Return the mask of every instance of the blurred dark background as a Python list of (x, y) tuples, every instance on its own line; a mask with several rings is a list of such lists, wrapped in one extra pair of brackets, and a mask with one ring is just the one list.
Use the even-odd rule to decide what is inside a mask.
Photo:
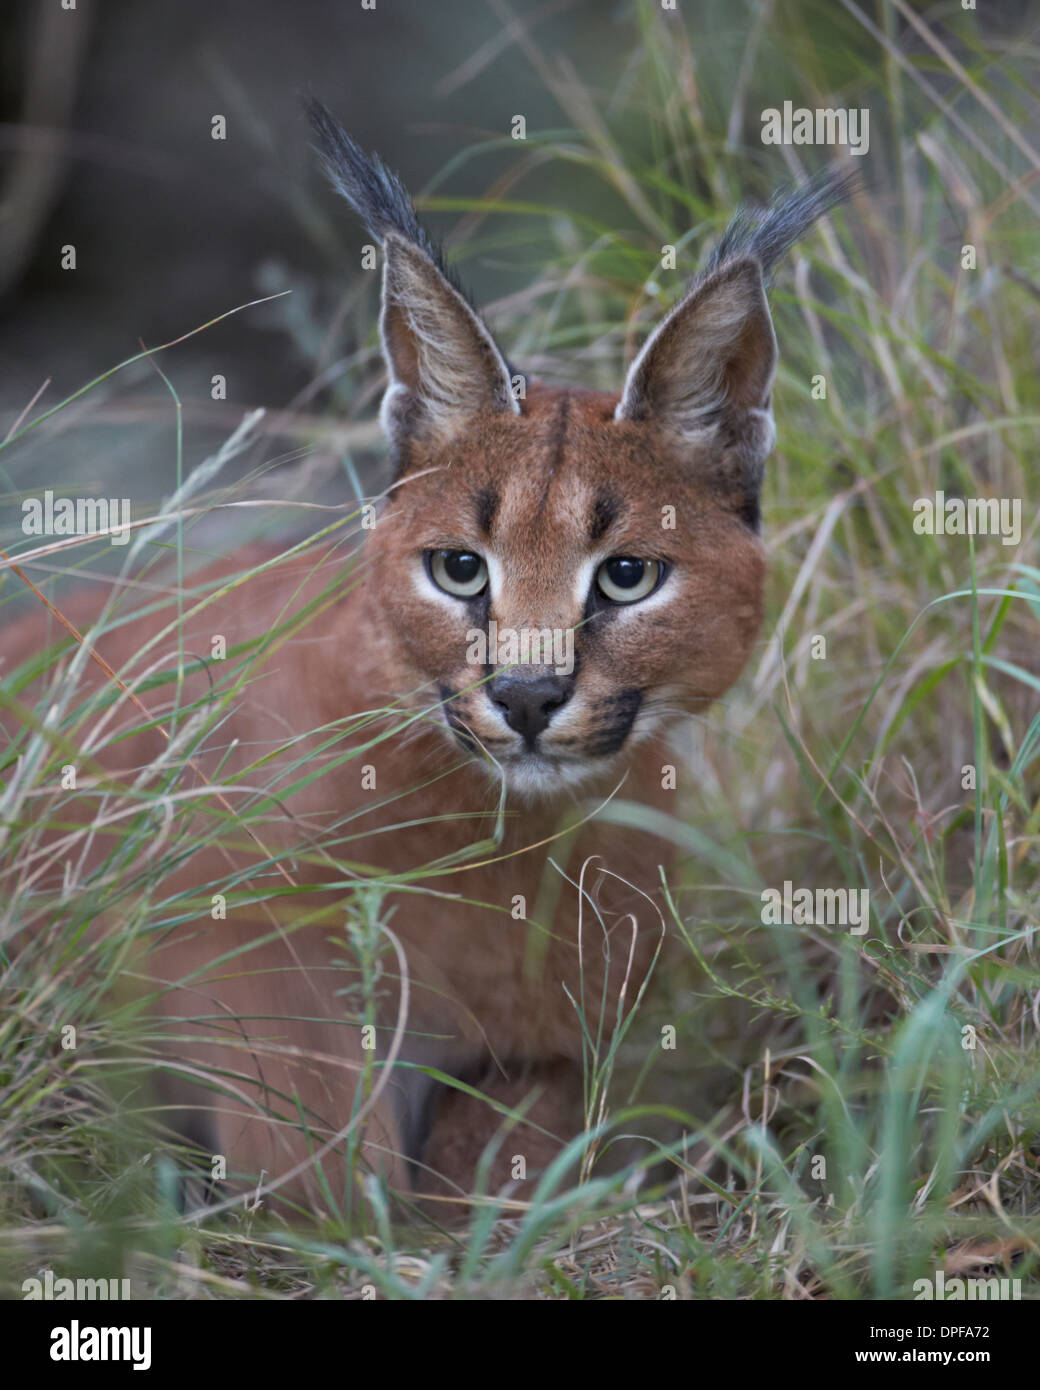
[[(380, 0), (372, 11), (350, 0), (77, 0), (74, 12), (45, 0), (5, 8), (2, 69), (3, 216), (0, 220), (0, 285), (4, 313), (0, 345), (0, 403), (6, 416), (20, 411), (47, 377), (52, 380), (42, 404), (52, 403), (138, 349), (140, 337), (151, 347), (275, 288), (333, 287), (337, 266), (344, 287), (356, 281), (362, 234), (351, 213), (322, 185), (300, 109), (300, 93), (310, 89), (328, 103), (361, 143), (379, 150), (417, 195), (458, 152), (482, 140), (503, 138), (515, 113), (524, 113), (530, 127), (561, 125), (562, 117), (531, 63), (503, 38), (503, 8), (489, 4)], [(284, 303), (218, 325), (164, 358), (188, 404), (218, 371), (224, 374), (235, 421), (249, 404), (284, 405), (312, 380), (313, 360), (291, 331), (304, 320)], [(631, 13), (593, 0), (553, 0), (517, 9), (543, 46), (576, 54), (607, 92), (623, 61)], [(451, 195), (477, 195), (511, 163), (511, 151), (498, 147), (451, 171)], [(466, 279), (481, 299), (522, 285), (523, 267), (503, 257), (466, 267)], [(540, 200), (565, 204), (571, 174), (548, 164), (537, 187)], [(60, 266), (61, 247), (76, 247), (75, 272)], [(214, 115), (226, 117), (227, 139), (210, 138)], [(456, 219), (432, 214), (428, 220), (441, 235)], [(165, 397), (162, 385), (152, 372), (156, 400)]]

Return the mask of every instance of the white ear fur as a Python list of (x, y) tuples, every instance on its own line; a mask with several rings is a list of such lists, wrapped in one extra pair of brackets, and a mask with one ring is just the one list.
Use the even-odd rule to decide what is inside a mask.
[(747, 258), (722, 267), (696, 286), (663, 320), (632, 363), (615, 416), (617, 420), (648, 420), (689, 440), (709, 440), (724, 421), (737, 435), (754, 434), (756, 452), (768, 453), (775, 437), (769, 400), (777, 362), (776, 343), (758, 262)]
[(450, 436), (460, 420), (485, 409), (520, 414), (520, 408), (512, 393), (507, 365), (485, 326), (460, 293), (448, 281), (426, 253), (402, 237), (389, 233), (384, 240), (385, 257), (381, 336), (391, 381), (382, 402), (380, 420), (391, 440), (402, 431)]

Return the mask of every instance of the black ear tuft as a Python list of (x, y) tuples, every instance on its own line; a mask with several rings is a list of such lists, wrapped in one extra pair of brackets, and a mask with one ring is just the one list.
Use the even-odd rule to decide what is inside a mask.
[(421, 437), (443, 446), (475, 415), (484, 412), (515, 415), (523, 413), (512, 392), (511, 371), (489, 332), (418, 219), (410, 198), (399, 179), (378, 156), (364, 152), (319, 100), (306, 97), (305, 108), (318, 142), (318, 152), (331, 182), (357, 212), (383, 251), (381, 338), (390, 381), (381, 406), (381, 423), (401, 467), (406, 466), (410, 442)]
[(726, 229), (712, 253), (704, 272), (705, 276), (730, 261), (749, 257), (758, 260), (767, 281), (771, 270), (782, 257), (826, 212), (848, 200), (863, 185), (859, 170), (834, 168), (824, 171), (800, 186), (777, 193), (766, 208), (758, 209), (741, 208)]
[(455, 274), (445, 266), (440, 247), (433, 241), (418, 219), (412, 201), (400, 180), (375, 153), (366, 153), (316, 97), (304, 97), (304, 109), (317, 140), (316, 148), (324, 169), (332, 184), (360, 216), (370, 234), (381, 244), (388, 233), (395, 233), (419, 248), (429, 257), (452, 286), (462, 294), (462, 288)]
[(614, 417), (619, 421), (648, 421), (690, 443), (722, 445), (736, 460), (735, 476), (747, 497), (757, 492), (763, 464), (775, 441), (771, 401), (778, 351), (764, 287), (769, 273), (781, 257), (826, 211), (849, 198), (860, 184), (858, 171), (830, 170), (794, 190), (776, 195), (766, 209), (741, 209), (725, 231), (702, 272), (693, 278), (685, 296), (650, 336), (630, 368)]

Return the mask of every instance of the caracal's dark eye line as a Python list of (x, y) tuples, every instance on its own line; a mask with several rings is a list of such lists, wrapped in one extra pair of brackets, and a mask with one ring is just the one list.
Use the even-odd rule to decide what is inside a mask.
[(610, 557), (600, 565), (596, 574), (596, 584), (601, 594), (614, 604), (630, 604), (647, 597), (657, 588), (663, 576), (663, 566), (661, 562), (626, 556)]
[(476, 597), (484, 590), (488, 582), (488, 572), (486, 563), (482, 557), (472, 551), (451, 549), (440, 549), (427, 552), (428, 571), (434, 583), (445, 592), (455, 597), (467, 599)]

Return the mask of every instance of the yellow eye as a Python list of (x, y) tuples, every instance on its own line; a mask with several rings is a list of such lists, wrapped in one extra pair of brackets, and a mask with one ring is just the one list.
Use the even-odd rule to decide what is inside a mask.
[(600, 565), (596, 575), (596, 583), (601, 593), (612, 602), (622, 604), (632, 603), (644, 598), (654, 591), (661, 579), (662, 567), (660, 562), (629, 557), (611, 557)]
[(485, 561), (477, 554), (465, 550), (442, 549), (428, 552), (427, 556), (430, 576), (439, 588), (456, 597), (465, 598), (475, 597), (482, 592), (488, 582), (488, 573)]

